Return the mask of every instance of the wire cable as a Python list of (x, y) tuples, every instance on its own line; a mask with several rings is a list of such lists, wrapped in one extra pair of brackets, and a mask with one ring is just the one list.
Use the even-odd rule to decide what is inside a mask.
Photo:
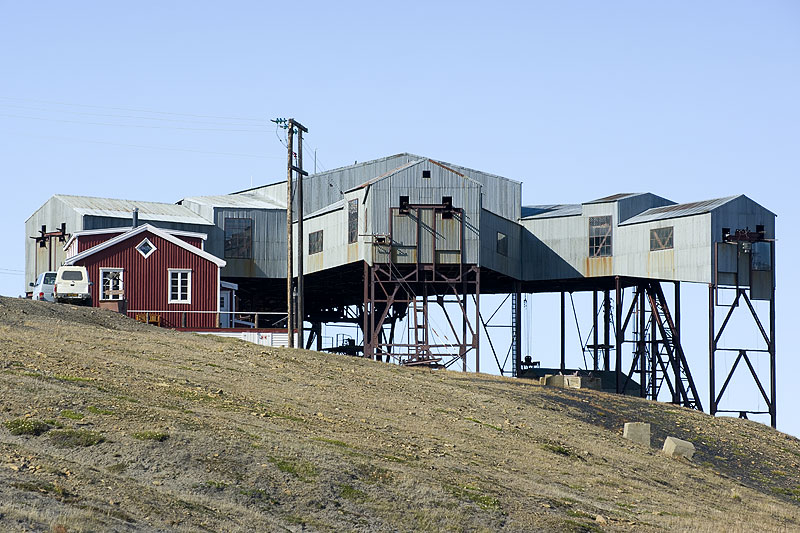
[[(137, 115), (128, 115), (105, 113), (95, 113), (65, 110), (56, 110), (10, 104), (5, 104), (0, 102), (0, 106), (49, 113), (64, 113), (72, 115), (105, 117), (133, 119), (147, 120), (165, 122), (176, 122), (192, 124), (217, 125), (224, 126), (240, 126), (251, 127), (255, 124), (244, 124), (232, 122), (218, 122), (191, 120), (175, 118), (152, 117)], [(269, 125), (265, 120), (263, 126)]]
[(126, 107), (116, 107), (74, 103), (51, 101), (21, 98), (17, 97), (4, 96), (0, 95), (0, 99), (21, 101), (52, 105), (58, 105), (78, 107), (124, 111), (131, 111), (166, 115), (216, 119), (245, 121), (266, 122), (264, 118), (238, 117), (182, 113)]
[(79, 121), (75, 120), (48, 118), (19, 115), (7, 113), (0, 113), (2, 117), (63, 123), (120, 127), (126, 127), (150, 129), (168, 129), (173, 130), (196, 131), (233, 132), (264, 133), (265, 130), (251, 129), (234, 129), (212, 128), (196, 128), (172, 126), (139, 125), (135, 124), (121, 124), (101, 122)]
[(270, 156), (254, 154), (225, 152), (203, 150), (186, 148), (134, 144), (95, 140), (53, 136), (29, 135), (36, 138), (51, 139), (63, 141), (92, 143), (93, 144), (100, 144), (116, 146), (173, 151), (219, 155), (265, 159), (282, 159), (284, 156)]

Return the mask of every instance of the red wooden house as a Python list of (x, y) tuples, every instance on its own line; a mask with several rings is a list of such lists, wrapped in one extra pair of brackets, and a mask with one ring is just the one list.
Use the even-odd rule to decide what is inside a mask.
[(86, 266), (91, 281), (92, 305), (99, 307), (125, 300), (128, 315), (139, 318), (145, 317), (163, 326), (189, 328), (217, 328), (220, 309), (220, 270), (227, 262), (201, 249), (206, 235), (166, 230), (145, 224), (134, 228), (120, 231), (90, 232), (77, 235), (75, 241), (67, 243), (68, 257), (63, 264)]

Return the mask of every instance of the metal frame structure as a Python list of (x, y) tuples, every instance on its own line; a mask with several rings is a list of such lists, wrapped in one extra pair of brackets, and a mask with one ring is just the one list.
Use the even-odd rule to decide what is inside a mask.
[[(775, 280), (774, 276), (775, 254), (774, 241), (767, 241), (757, 234), (740, 232), (727, 238), (726, 242), (742, 243), (751, 242), (769, 242), (772, 273), (768, 297), (769, 315), (767, 328), (765, 328), (759, 315), (747, 293), (747, 288), (740, 285), (738, 275), (736, 286), (727, 286), (721, 283), (719, 271), (715, 271), (715, 283), (709, 285), (709, 377), (710, 413), (738, 413), (740, 418), (747, 418), (747, 414), (769, 415), (771, 427), (776, 427), (777, 419), (776, 393), (775, 306)], [(718, 406), (725, 396), (726, 391), (739, 364), (743, 359), (767, 407), (767, 411), (759, 411), (743, 409), (719, 409)], [(740, 307), (743, 301), (758, 332), (765, 343), (767, 348), (745, 347), (721, 347), (720, 342), (736, 309)], [(722, 387), (718, 390), (716, 384), (717, 357), (720, 351), (737, 353), (735, 360), (726, 373)], [(760, 355), (769, 356), (769, 393), (765, 389), (762, 380), (755, 368), (751, 357)], [(735, 294), (730, 304), (720, 303), (720, 291), (731, 291)], [(716, 325), (716, 307), (726, 309), (724, 318), (718, 329)], [(718, 263), (719, 243), (715, 244), (715, 263)], [(752, 270), (752, 256), (745, 267)]]
[[(464, 211), (445, 204), (411, 204), (398, 208), (390, 208), (390, 234), (386, 236), (374, 236), (374, 244), (388, 249), (388, 262), (364, 263), (363, 308), (364, 356), (373, 359), (397, 362), (409, 366), (422, 365), (447, 368), (459, 361), (466, 372), (468, 355), (474, 350), (476, 370), (479, 372), (480, 267), (464, 262)], [(448, 213), (459, 221), (459, 262), (455, 264), (437, 263), (437, 238), (431, 240), (433, 262), (421, 263), (421, 211), (433, 211), (431, 234), (437, 236), (436, 213)], [(396, 263), (393, 258), (398, 246), (392, 238), (392, 217), (404, 211), (416, 213), (417, 237), (414, 247), (416, 259), (414, 263)], [(435, 342), (431, 321), (431, 302), (440, 308), (454, 338), (453, 343)], [(406, 342), (396, 340), (396, 322), (409, 314), (413, 336), (413, 343), (410, 335)], [(476, 315), (470, 320), (468, 305), (471, 294)], [(461, 332), (457, 329), (456, 315), (461, 323)], [(458, 310), (451, 316), (450, 310), (454, 307)]]
[[(670, 402), (684, 407), (702, 410), (702, 404), (680, 340), (680, 283), (674, 281), (674, 314), (670, 307), (660, 283), (656, 280), (615, 276), (586, 280), (579, 286), (564, 284), (556, 284), (553, 291), (542, 287), (535, 292), (557, 292), (561, 295), (560, 361), (559, 372), (566, 372), (566, 306), (565, 297), (567, 293), (591, 291), (593, 296), (593, 327), (589, 334), (593, 341), (581, 347), (592, 359), (592, 372), (614, 372), (614, 389), (617, 393), (630, 394), (630, 384), (638, 382), (637, 392), (640, 397), (657, 400), (666, 386), (669, 392)], [(625, 345), (633, 345), (631, 361), (627, 369), (623, 366), (623, 349)], [(517, 355), (513, 376), (524, 375), (525, 366)], [(512, 306), (512, 323), (521, 323), (520, 310)], [(631, 294), (630, 301), (626, 303), (626, 294)], [(601, 327), (603, 332), (602, 343), (599, 334)], [(600, 303), (600, 293), (604, 297)]]

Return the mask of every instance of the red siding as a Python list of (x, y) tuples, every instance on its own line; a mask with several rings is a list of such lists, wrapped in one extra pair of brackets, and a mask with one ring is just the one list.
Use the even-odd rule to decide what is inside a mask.
[(112, 232), (101, 234), (80, 235), (76, 237), (78, 244), (78, 254), (94, 246), (104, 242), (125, 232), (123, 231), (118, 231), (116, 232)]
[[(86, 266), (90, 279), (94, 283), (91, 287), (93, 306), (99, 306), (100, 268), (123, 268), (123, 285), (130, 310), (160, 311), (162, 325), (170, 327), (182, 327), (182, 311), (215, 311), (211, 313), (186, 313), (185, 326), (189, 328), (211, 328), (216, 326), (216, 313), (218, 302), (218, 266), (212, 262), (146, 231), (90, 256), (76, 264)], [(191, 304), (168, 304), (168, 268), (191, 269)], [(157, 250), (145, 259), (135, 248), (146, 236)]]
[[(108, 232), (110, 233), (83, 235), (76, 236), (78, 243), (78, 254), (92, 247), (107, 241), (119, 235), (124, 232)], [(200, 237), (180, 236), (175, 237), (191, 245), (202, 249), (203, 245), (203, 241)], [(137, 245), (145, 237), (141, 237), (133, 246)]]
[(196, 237), (184, 236), (176, 235), (175, 237), (182, 240), (187, 243), (198, 248), (202, 249), (203, 245), (203, 239)]

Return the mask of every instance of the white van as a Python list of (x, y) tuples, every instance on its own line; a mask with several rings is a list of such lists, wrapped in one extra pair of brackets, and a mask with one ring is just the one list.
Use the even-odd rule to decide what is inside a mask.
[(52, 302), (54, 301), (53, 292), (57, 272), (53, 271), (42, 272), (37, 278), (36, 281), (30, 284), (32, 288), (32, 299)]
[(53, 292), (55, 301), (62, 303), (71, 303), (79, 305), (91, 305), (90, 283), (87, 270), (85, 266), (61, 266), (57, 272)]

